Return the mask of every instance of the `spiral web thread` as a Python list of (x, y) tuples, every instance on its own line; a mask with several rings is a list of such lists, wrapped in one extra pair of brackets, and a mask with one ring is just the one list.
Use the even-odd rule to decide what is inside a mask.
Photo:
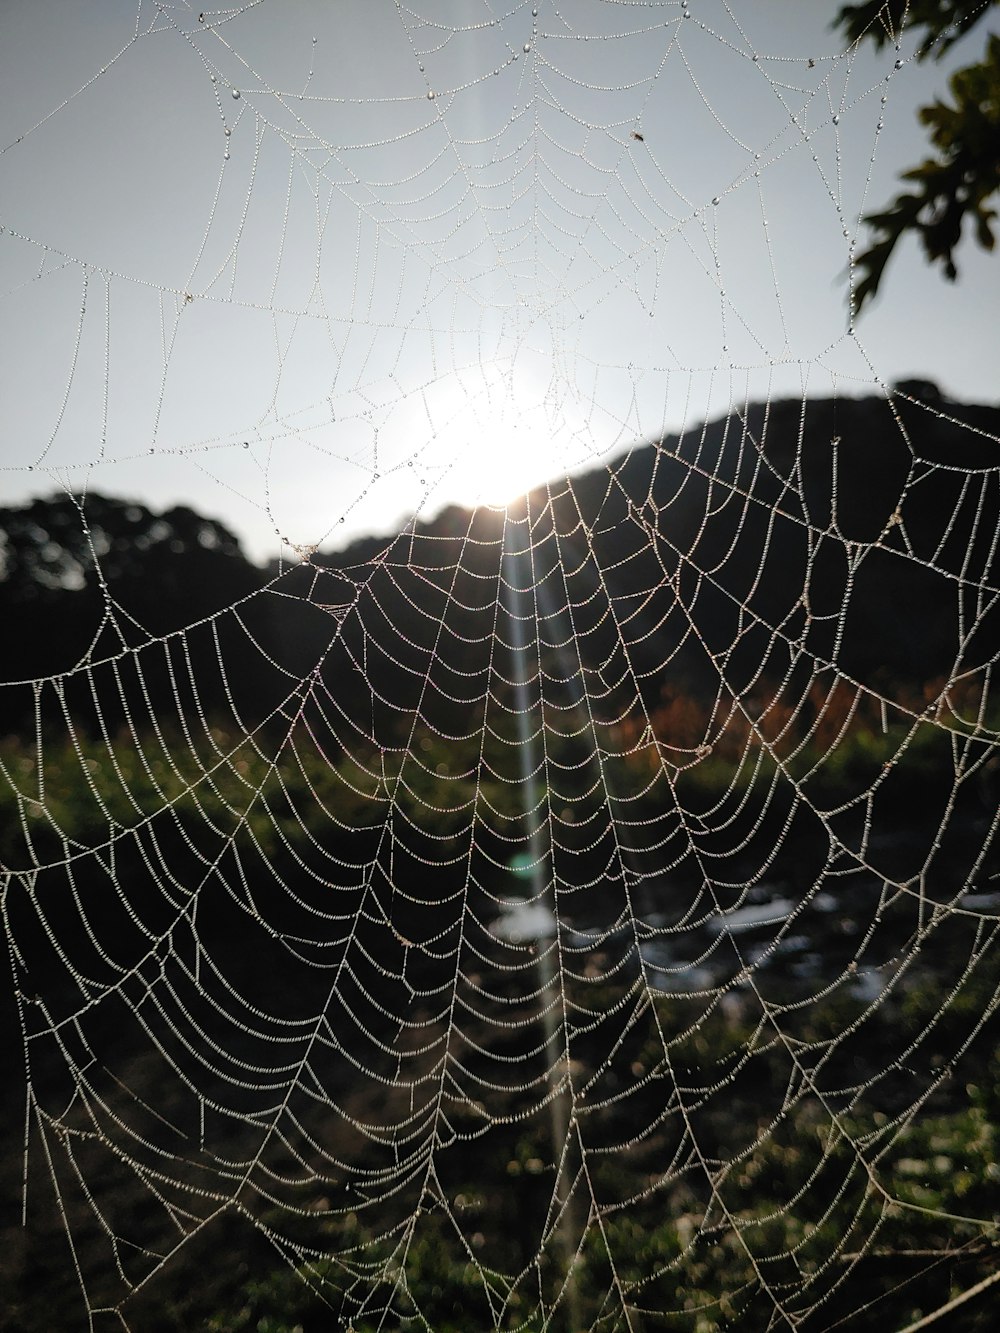
[[(64, 337), (41, 418), (15, 463), (76, 500), (94, 571), (109, 557), (89, 521), (87, 491), (136, 490), (164, 464), (243, 505), (284, 544), (263, 585), (180, 630), (150, 634), (107, 580), (90, 650), (68, 669), (3, 686), (10, 707), (35, 721), (3, 743), (4, 917), (26, 1078), (19, 1242), (43, 1248), (81, 1327), (158, 1327), (153, 1311), (221, 1265), (272, 1273), (271, 1301), (306, 1302), (308, 1327), (574, 1329), (865, 1327), (990, 1280), (994, 1135), (975, 1080), (995, 1031), (997, 478), (994, 424), (882, 382), (836, 291), (824, 308), (790, 231), (797, 209), (814, 210), (846, 275), (903, 43), (869, 79), (856, 50), (770, 54), (726, 4), (380, 5), (319, 19), (291, 4), (198, 11), (143, 1), (117, 55), (5, 149), (5, 162), (43, 155), (106, 84), (112, 101), (155, 68), (158, 106), (196, 86), (199, 147), (217, 177), (209, 213), (178, 212), (186, 271), (151, 245), (117, 266), (68, 242), (74, 218), (3, 219), (5, 301), (12, 318), (32, 303)], [(554, 478), (515, 502), (433, 515), (488, 452), (506, 457), (523, 435)], [(385, 522), (385, 503), (414, 513), (400, 535), (324, 556), (333, 538)], [(903, 601), (908, 632), (894, 664), (879, 660)], [(935, 428), (958, 446), (921, 450)], [(357, 60), (359, 33), (379, 55)]]

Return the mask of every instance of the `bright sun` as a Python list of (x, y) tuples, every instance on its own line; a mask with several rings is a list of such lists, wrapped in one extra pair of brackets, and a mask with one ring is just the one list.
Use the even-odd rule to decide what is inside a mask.
[(474, 394), (454, 393), (435, 432), (435, 453), (440, 463), (439, 495), (466, 506), (506, 504), (534, 486), (562, 474), (581, 459), (573, 456), (580, 451), (579, 440), (566, 416), (542, 392), (531, 392), (531, 386), (514, 385), (498, 376)]
[(529, 425), (518, 413), (500, 413), (495, 420), (475, 422), (466, 443), (458, 447), (450, 476), (442, 485), (463, 504), (503, 505), (509, 502), (559, 471), (555, 449), (542, 431)]

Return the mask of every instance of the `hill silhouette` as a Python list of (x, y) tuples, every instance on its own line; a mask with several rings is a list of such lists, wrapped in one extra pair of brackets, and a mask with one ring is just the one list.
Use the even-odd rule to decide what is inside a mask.
[[(588, 687), (612, 712), (639, 693), (650, 704), (668, 687), (699, 697), (715, 694), (721, 673), (737, 693), (763, 677), (828, 667), (869, 689), (896, 680), (915, 684), (975, 671), (996, 657), (1000, 635), (994, 548), (1000, 520), (1000, 407), (948, 403), (931, 383), (911, 380), (887, 398), (774, 401), (629, 450), (605, 466), (534, 489), (508, 512), (511, 522), (526, 522), (536, 596), (574, 609), (573, 631)], [(180, 506), (158, 515), (143, 504), (90, 493), (86, 498), (61, 495), (0, 511), (0, 613), (10, 645), (4, 673), (10, 682), (57, 676), (60, 695), (82, 722), (92, 716), (97, 696), (113, 729), (131, 708), (142, 718), (200, 710), (254, 724), (269, 717), (301, 678), (318, 668), (333, 683), (347, 726), (361, 726), (372, 738), (393, 735), (418, 706), (429, 723), (473, 705), (492, 669), (503, 674), (511, 645), (494, 625), (504, 547), (502, 512), (451, 507), (389, 539), (365, 538), (296, 566), (254, 567), (226, 526)], [(14, 731), (35, 714), (34, 690), (27, 683), (0, 690), (0, 730)], [(463, 675), (444, 679), (458, 655)], [(433, 656), (436, 674), (429, 691), (427, 665)]]

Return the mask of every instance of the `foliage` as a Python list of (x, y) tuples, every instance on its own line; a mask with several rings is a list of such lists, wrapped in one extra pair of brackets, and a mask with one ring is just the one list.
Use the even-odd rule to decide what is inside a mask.
[(213, 550), (231, 558), (239, 558), (239, 541), (221, 522), (201, 516), (185, 506), (174, 506), (158, 516), (138, 501), (125, 501), (92, 493), (88, 496), (58, 495), (19, 507), (0, 509), (0, 545), (4, 576), (13, 586), (30, 591), (33, 582), (48, 587), (80, 586), (100, 568), (103, 582), (148, 574), (148, 552), (162, 550), (176, 555)]
[[(877, 293), (887, 262), (901, 238), (915, 234), (931, 264), (940, 264), (948, 280), (956, 279), (958, 271), (954, 256), (968, 216), (980, 247), (993, 251), (995, 210), (988, 205), (1000, 188), (1000, 37), (989, 35), (983, 60), (957, 70), (949, 81), (952, 103), (938, 99), (918, 111), (936, 154), (901, 175), (915, 188), (902, 191), (886, 209), (864, 217), (875, 235), (871, 245), (855, 259), (862, 276), (853, 286), (852, 303), (856, 313)], [(925, 28), (925, 40), (916, 55), (940, 57), (993, 8), (990, 4), (966, 0), (891, 0), (887, 3), (870, 2), (843, 7), (836, 21), (851, 41), (872, 40), (878, 47), (898, 40), (903, 24)]]
[[(884, 1328), (889, 1300), (895, 1327), (919, 1318), (992, 1271), (997, 1257), (996, 1181), (1000, 1176), (1000, 1137), (986, 1095), (974, 1084), (919, 1120), (896, 1123), (879, 1112), (840, 1117), (835, 1125), (815, 1101), (802, 1101), (794, 1116), (762, 1133), (755, 1144), (718, 1175), (714, 1220), (683, 1179), (661, 1187), (644, 1164), (621, 1159), (608, 1174), (629, 1206), (606, 1201), (600, 1225), (590, 1227), (572, 1273), (583, 1315), (595, 1328), (626, 1328), (608, 1309), (612, 1291), (623, 1297), (633, 1330), (668, 1327), (695, 1333), (766, 1325), (772, 1292), (806, 1278), (806, 1299), (796, 1315), (797, 1327), (827, 1329), (846, 1319), (857, 1332)], [(490, 1327), (526, 1333), (569, 1328), (561, 1304), (547, 1310), (530, 1284), (505, 1278), (478, 1259), (484, 1236), (472, 1231), (471, 1240), (434, 1208), (403, 1228), (395, 1244), (367, 1254), (381, 1264), (385, 1279), (378, 1300), (350, 1316), (350, 1265), (323, 1259), (257, 1276), (246, 1282), (229, 1311), (218, 1310), (207, 1325), (218, 1333), (322, 1333), (333, 1325), (331, 1309), (356, 1333), (373, 1333), (381, 1326), (431, 1328), (446, 1333)], [(478, 1218), (503, 1216), (512, 1182), (503, 1178), (505, 1151), (476, 1161), (474, 1182), (463, 1184), (453, 1205), (460, 1220), (473, 1197)], [(952, 1316), (952, 1328), (972, 1331), (990, 1327), (988, 1298)], [(353, 1213), (330, 1232), (334, 1250), (365, 1242)], [(998, 1071), (995, 1055), (984, 1070), (983, 1083), (991, 1083)], [(663, 1154), (663, 1141), (649, 1145), (649, 1159)]]
[[(492, 831), (516, 836), (521, 814), (511, 772), (518, 755), (510, 739), (493, 732), (481, 762), (478, 738), (458, 743), (425, 728), (412, 733), (410, 751), (363, 749), (326, 755), (305, 721), (265, 746), (254, 736), (238, 736), (215, 725), (199, 734), (174, 730), (46, 738), (41, 763), (36, 745), (16, 735), (0, 739), (0, 858), (9, 868), (23, 868), (68, 846), (77, 846), (156, 821), (185, 827), (190, 838), (207, 823), (228, 838), (244, 834), (269, 858), (338, 826), (346, 836), (382, 827), (391, 807), (414, 828), (438, 839), (463, 836), (475, 817), (480, 839)], [(746, 712), (732, 710), (722, 719), (701, 701), (668, 688), (648, 727), (630, 718), (620, 723), (616, 753), (603, 755), (604, 780), (617, 796), (662, 802), (664, 765), (689, 795), (715, 800), (732, 788), (742, 792), (778, 767), (810, 792), (841, 799), (868, 786), (890, 767), (915, 790), (951, 763), (951, 743), (971, 737), (982, 750), (982, 736), (998, 722), (992, 709), (977, 727), (978, 680), (960, 690), (930, 683), (924, 694), (938, 706), (929, 716), (924, 699), (913, 694), (903, 718), (884, 727), (877, 706), (842, 684), (825, 689), (818, 680), (810, 687), (806, 709), (775, 705), (752, 727)], [(580, 765), (574, 790), (564, 771), (560, 796), (585, 805), (592, 770)], [(549, 758), (574, 757), (582, 742), (551, 733)], [(993, 768), (978, 764), (976, 780), (988, 800)]]
[[(64, 493), (0, 509), (0, 618), (7, 641), (18, 646), (6, 665), (7, 677), (28, 681), (100, 661), (190, 626), (204, 625), (204, 648), (194, 634), (196, 653), (212, 654), (210, 619), (226, 606), (241, 607), (262, 582), (261, 574), (242, 554), (237, 538), (221, 523), (180, 505), (157, 514), (141, 503), (92, 493), (85, 496)], [(23, 727), (30, 716), (23, 691), (0, 690), (0, 732)], [(209, 671), (199, 673), (205, 687), (204, 703), (212, 708), (226, 693)], [(70, 703), (79, 716), (79, 700)]]
[(897, 41), (904, 25), (911, 29), (926, 28), (925, 40), (917, 54), (920, 60), (932, 55), (938, 59), (980, 19), (992, 0), (863, 0), (863, 3), (844, 5), (835, 21), (852, 43), (869, 38), (879, 48)]

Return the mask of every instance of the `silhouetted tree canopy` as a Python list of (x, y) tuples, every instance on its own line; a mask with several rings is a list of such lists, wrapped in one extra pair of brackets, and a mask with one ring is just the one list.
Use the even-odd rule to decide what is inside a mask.
[[(915, 685), (981, 666), (997, 654), (1000, 606), (974, 607), (978, 577), (991, 581), (991, 550), (1000, 517), (991, 476), (997, 462), (1000, 409), (950, 403), (930, 380), (909, 379), (886, 398), (772, 401), (627, 452), (602, 468), (531, 492), (533, 578), (557, 602), (575, 601), (574, 631), (594, 667), (622, 686), (606, 694), (608, 712), (618, 716), (638, 688), (653, 707), (665, 685), (693, 698), (713, 694), (722, 657), (731, 688), (783, 670), (786, 639), (803, 638), (802, 663), (827, 663), (870, 687), (894, 679)], [(73, 671), (74, 708), (91, 711), (89, 673), (97, 670), (104, 724), (116, 721), (120, 688), (131, 708), (170, 716), (197, 708), (241, 728), (275, 715), (319, 663), (344, 735), (356, 728), (390, 746), (417, 709), (425, 722), (447, 732), (490, 684), (510, 678), (509, 645), (494, 627), (505, 529), (501, 514), (452, 507), (390, 539), (362, 538), (345, 549), (263, 572), (246, 560), (232, 531), (182, 506), (157, 514), (141, 504), (92, 494), (84, 499), (63, 495), (0, 511), (0, 610), (7, 640), (6, 679), (23, 684), (0, 692), (0, 732), (34, 716), (30, 681)], [(426, 688), (426, 669), (441, 636), (461, 648), (464, 672), (439, 693)], [(687, 633), (675, 610), (678, 599), (693, 608), (698, 633)], [(852, 570), (845, 555), (854, 542), (866, 555)], [(959, 626), (971, 617), (978, 628), (963, 640)]]
[[(990, 33), (982, 60), (956, 70), (949, 80), (950, 101), (939, 99), (919, 109), (918, 116), (927, 129), (934, 154), (900, 175), (909, 185), (883, 210), (864, 217), (873, 234), (872, 244), (855, 259), (860, 276), (851, 293), (855, 313), (876, 295), (887, 263), (899, 241), (908, 234), (916, 235), (929, 262), (940, 265), (949, 281), (958, 276), (955, 252), (962, 239), (967, 217), (980, 247), (994, 250), (996, 210), (989, 205), (1000, 189), (1000, 36)], [(866, 0), (842, 7), (835, 22), (851, 42), (870, 40), (878, 47), (897, 42), (904, 23), (910, 28), (924, 29), (916, 59), (939, 58), (995, 8), (996, 0)]]
[[(250, 595), (263, 582), (263, 576), (243, 555), (237, 537), (221, 523), (180, 505), (157, 514), (141, 503), (92, 493), (83, 496), (64, 493), (0, 509), (0, 618), (8, 646), (3, 671), (5, 680), (24, 680), (70, 671), (83, 660), (96, 661), (191, 625)], [(0, 706), (0, 725), (18, 722), (17, 692), (4, 691)]]
[(126, 603), (130, 595), (138, 601), (134, 612), (162, 620), (170, 603), (183, 598), (186, 622), (192, 605), (204, 604), (205, 584), (242, 582), (248, 589), (247, 566), (237, 537), (220, 522), (202, 516), (186, 506), (175, 506), (158, 515), (139, 502), (90, 494), (85, 497), (63, 494), (0, 510), (0, 576), (6, 599), (42, 603), (65, 592), (109, 588), (116, 601)]

